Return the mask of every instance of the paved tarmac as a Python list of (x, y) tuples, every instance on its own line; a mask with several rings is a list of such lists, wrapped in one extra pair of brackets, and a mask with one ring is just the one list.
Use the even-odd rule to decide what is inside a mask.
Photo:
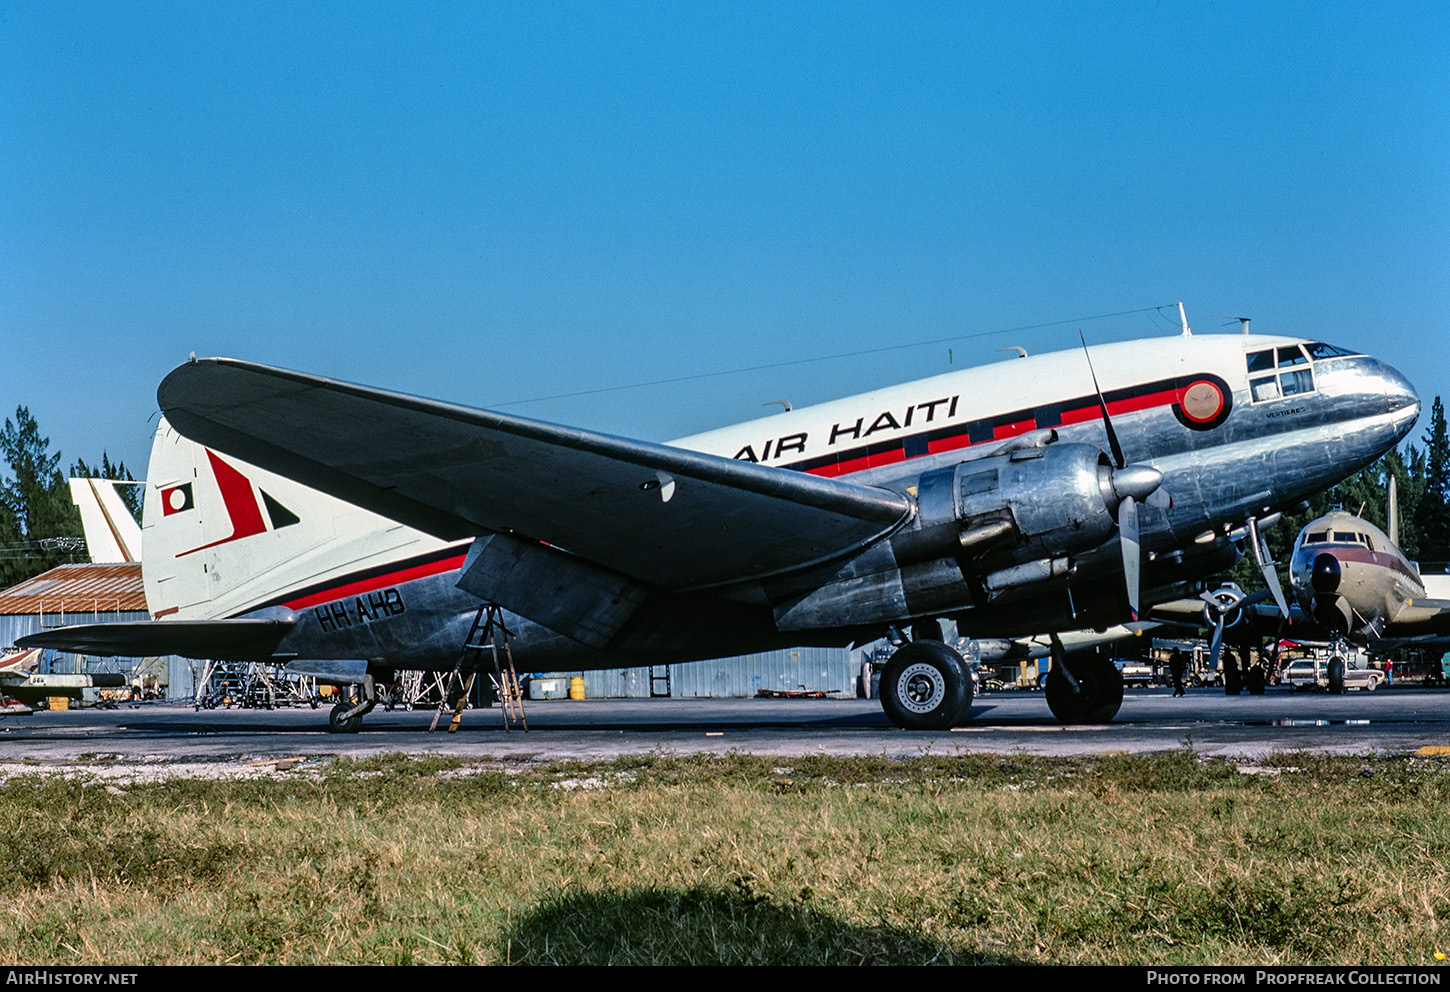
[(1221, 690), (1197, 689), (1174, 699), (1168, 689), (1129, 690), (1116, 721), (1106, 726), (1062, 727), (1052, 718), (1039, 692), (1001, 692), (977, 697), (969, 725), (942, 732), (908, 732), (891, 727), (875, 700), (799, 700), (793, 699), (528, 701), (528, 730), (505, 729), (499, 708), (467, 710), (457, 733), (446, 733), (447, 717), (429, 734), (432, 711), (374, 710), (356, 735), (327, 733), (325, 709), (194, 710), (189, 706), (153, 703), (108, 710), (91, 709), (0, 718), (0, 776), (37, 768), (100, 770), (115, 777), (185, 774), (252, 774), (335, 755), (362, 757), (383, 753), (432, 754), (507, 762), (605, 759), (656, 752), (680, 755), (704, 753), (879, 755), (895, 758), (974, 752), (1067, 755), (1164, 752), (1187, 747), (1202, 755), (1254, 762), (1277, 752), (1385, 754), (1450, 752), (1450, 691), (1399, 687), (1335, 696), (1271, 688), (1262, 696), (1226, 696)]

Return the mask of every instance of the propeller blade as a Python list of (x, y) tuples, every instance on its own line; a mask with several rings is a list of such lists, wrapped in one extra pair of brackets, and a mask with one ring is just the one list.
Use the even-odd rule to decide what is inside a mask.
[(1123, 497), (1119, 507), (1118, 517), (1124, 574), (1131, 617), (1134, 622), (1139, 619), (1140, 595), (1141, 549), (1136, 501), (1130, 494)]
[(1269, 555), (1255, 518), (1250, 518), (1248, 522), (1249, 535), (1254, 551), (1256, 561), (1263, 575), (1267, 586), (1273, 597), (1281, 617), (1287, 619), (1290, 613), (1275, 566)]
[(1217, 670), (1222, 647), (1225, 623), (1224, 619), (1225, 615), (1221, 614), (1213, 632), (1210, 649), (1211, 655), (1211, 668)]
[(1115, 467), (1121, 470), (1125, 466), (1126, 460), (1110, 418), (1105, 398), (1098, 384), (1082, 331), (1080, 330), (1080, 336), (1094, 386), (1098, 399), (1108, 441), (1114, 460)]

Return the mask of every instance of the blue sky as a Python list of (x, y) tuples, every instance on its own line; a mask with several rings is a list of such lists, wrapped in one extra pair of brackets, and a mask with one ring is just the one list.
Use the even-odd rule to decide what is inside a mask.
[[(0, 415), (26, 404), (67, 461), (108, 451), (144, 473), (158, 380), (189, 353), (227, 355), (634, 436), (665, 439), (769, 413), (762, 403), (784, 397), (798, 405), (998, 358), (1007, 344), (1039, 351), (1099, 340), (1175, 332), (1176, 312), (1086, 318), (1184, 301), (1196, 332), (1226, 329), (1220, 315), (1253, 317), (1255, 330), (1300, 334), (1371, 351), (1407, 372), (1427, 403), (1450, 388), (1450, 4), (1159, 3), (336, 4), (4, 4), (0, 29)], [(585, 390), (770, 365), (762, 371), (585, 395)], [(779, 364), (958, 336), (954, 342), (802, 364)], [(987, 331), (1064, 321), (1053, 328), (986, 335)]]

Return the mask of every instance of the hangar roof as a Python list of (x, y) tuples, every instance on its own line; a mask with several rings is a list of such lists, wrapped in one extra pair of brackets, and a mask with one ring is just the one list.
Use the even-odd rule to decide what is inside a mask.
[(100, 564), (63, 564), (0, 592), (0, 615), (147, 611), (140, 563), (125, 562)]

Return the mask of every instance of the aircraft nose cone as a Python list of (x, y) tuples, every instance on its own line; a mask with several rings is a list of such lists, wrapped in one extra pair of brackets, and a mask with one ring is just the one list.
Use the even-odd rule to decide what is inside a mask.
[(1310, 581), (1312, 587), (1317, 594), (1325, 595), (1335, 593), (1340, 585), (1341, 573), (1340, 565), (1336, 557), (1327, 553), (1320, 553), (1314, 560), (1312, 567)]
[(1417, 392), (1411, 383), (1398, 371), (1386, 365), (1382, 367), (1381, 378), (1389, 412), (1396, 415), (1396, 422), (1402, 425), (1402, 437), (1409, 431), (1419, 416), (1421, 408), (1421, 402)]

